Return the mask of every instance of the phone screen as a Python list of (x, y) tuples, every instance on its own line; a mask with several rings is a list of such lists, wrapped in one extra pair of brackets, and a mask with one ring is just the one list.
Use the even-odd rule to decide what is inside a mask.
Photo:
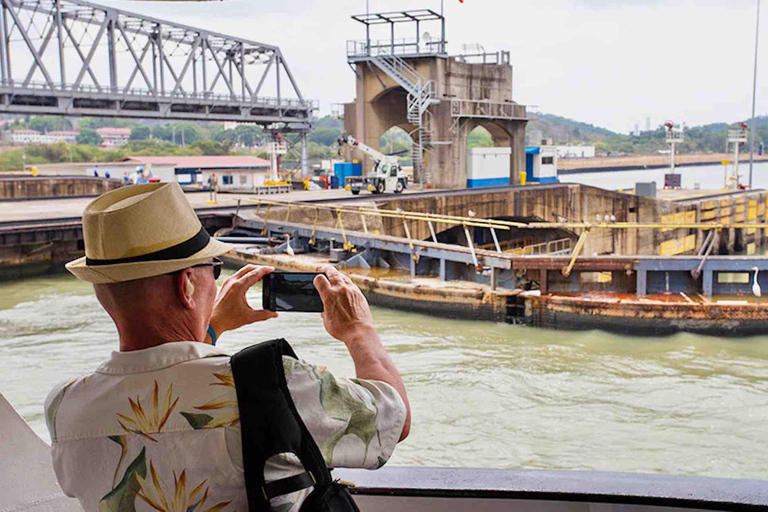
[(298, 272), (273, 272), (265, 277), (263, 283), (263, 308), (273, 311), (298, 312), (323, 312), (323, 303), (313, 283), (314, 278), (318, 273)]

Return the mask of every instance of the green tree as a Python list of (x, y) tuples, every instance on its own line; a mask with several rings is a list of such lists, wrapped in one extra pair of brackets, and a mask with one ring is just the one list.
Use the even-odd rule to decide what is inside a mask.
[(43, 132), (67, 130), (72, 128), (71, 124), (68, 119), (62, 116), (34, 116), (27, 124), (27, 128)]
[(96, 118), (84, 117), (78, 123), (79, 128), (89, 128), (95, 130), (104, 127), (131, 127), (139, 125), (139, 122), (128, 119), (101, 117)]
[(233, 130), (232, 139), (234, 143), (238, 143), (244, 146), (251, 147), (257, 145), (264, 137), (264, 132), (262, 128), (256, 125), (240, 124)]
[(151, 137), (151, 131), (149, 127), (144, 125), (140, 125), (132, 128), (129, 140), (145, 140)]
[(194, 148), (200, 149), (203, 155), (211, 155), (218, 156), (225, 155), (229, 154), (229, 141), (221, 142), (210, 140), (204, 140), (195, 142), (192, 146)]
[(337, 127), (324, 127), (322, 126), (317, 128), (308, 136), (308, 140), (326, 146), (330, 146), (334, 144), (342, 133), (342, 129)]
[(76, 139), (77, 143), (80, 144), (93, 145), (95, 146), (101, 144), (103, 141), (102, 137), (93, 129), (87, 128), (82, 128)]

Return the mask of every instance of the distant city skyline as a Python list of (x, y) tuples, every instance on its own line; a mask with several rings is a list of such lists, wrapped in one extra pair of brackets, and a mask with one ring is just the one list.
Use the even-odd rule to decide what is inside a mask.
[[(720, 122), (733, 122), (750, 118), (755, 14), (755, 0), (736, 0), (726, 3), (715, 0), (677, 0), (641, 2), (637, 0), (551, 0), (545, 5), (538, 1), (445, 0), (446, 32), (450, 54), (460, 53), (463, 43), (480, 43), (486, 51), (509, 50), (514, 71), (514, 101), (538, 106), (539, 110), (625, 133), (650, 116), (653, 128), (667, 119), (690, 126)], [(364, 27), (349, 17), (366, 11), (366, 0), (335, 0), (333, 4), (294, 0), (269, 4), (247, 0), (189, 3), (100, 0), (103, 4), (280, 46), (305, 97), (321, 100), (321, 114), (330, 113), (331, 104), (353, 101), (355, 93), (355, 77), (346, 62), (346, 40), (364, 39)], [(441, 0), (369, 0), (370, 12), (425, 8), (440, 9)], [(758, 76), (757, 115), (768, 114), (768, 97), (761, 97), (760, 90), (768, 90), (766, 69), (760, 69)], [(768, 59), (768, 37), (761, 38), (761, 63)]]

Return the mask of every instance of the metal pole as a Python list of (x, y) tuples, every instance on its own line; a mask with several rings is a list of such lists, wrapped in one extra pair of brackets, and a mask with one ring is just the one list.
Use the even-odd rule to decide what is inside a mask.
[(58, 41), (60, 72), (60, 76), (61, 86), (63, 90), (66, 90), (66, 79), (65, 66), (64, 47), (65, 35), (63, 31), (62, 22), (60, 0), (56, 0), (56, 17)]
[(115, 38), (115, 19), (109, 21), (107, 29), (108, 53), (108, 57), (110, 81), (110, 92), (116, 93), (118, 89), (116, 53)]
[(239, 66), (241, 77), (241, 101), (244, 101), (246, 97), (246, 88), (245, 69), (244, 65), (245, 57), (244, 44), (240, 42), (240, 61)]
[(192, 63), (193, 85), (193, 92), (196, 98), (197, 96), (198, 90), (197, 67), (197, 54), (196, 56), (197, 49), (193, 48), (194, 53)]
[(158, 24), (157, 31), (157, 36), (156, 38), (158, 54), (159, 64), (160, 86), (160, 95), (164, 96), (165, 94), (164, 66), (162, 33), (162, 29)]
[[(205, 53), (205, 47), (208, 46), (208, 42), (207, 38), (203, 40), (204, 44), (201, 48), (202, 78), (202, 87), (203, 95), (205, 98), (208, 91), (207, 78), (207, 69)], [(209, 49), (210, 52), (210, 46)]]
[(307, 136), (307, 132), (302, 130), (301, 135), (301, 168), (302, 178), (309, 176), (308, 169), (308, 157)]
[(740, 183), (739, 164), (739, 156), (740, 144), (737, 140), (734, 144), (735, 148), (734, 159), (735, 186), (735, 189), (738, 189)]
[(0, 71), (2, 74), (2, 83), (5, 84), (9, 82), (8, 72), (6, 67), (7, 61), (6, 55), (7, 51), (7, 40), (6, 35), (7, 31), (5, 11), (5, 3), (3, 0), (0, 4), (0, 11), (2, 14), (2, 20), (0, 20)]
[(670, 173), (673, 174), (675, 173), (675, 160), (676, 146), (675, 142), (671, 142), (671, 169)]
[(755, 49), (753, 84), (752, 112), (750, 140), (750, 154), (749, 177), (749, 188), (752, 189), (753, 179), (754, 145), (755, 147), (756, 125), (755, 113), (756, 101), (756, 83), (757, 75), (758, 53), (759, 30), (760, 14), (760, 0), (757, 0), (757, 17), (756, 26)]
[(5, 67), (5, 72), (3, 78), (6, 84), (12, 84), (11, 52), (10, 51), (10, 37), (8, 28), (7, 11), (8, 7), (6, 0), (2, 0), (2, 13), (3, 35), (3, 44), (4, 50), (3, 63)]
[(157, 55), (156, 40), (153, 34), (151, 38), (152, 58), (153, 87), (155, 95), (157, 95), (159, 91), (158, 87), (157, 66)]

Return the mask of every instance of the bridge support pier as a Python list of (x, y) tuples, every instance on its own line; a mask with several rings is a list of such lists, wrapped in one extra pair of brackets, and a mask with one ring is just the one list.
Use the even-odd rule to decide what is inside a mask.
[[(511, 148), (509, 184), (518, 184), (521, 171), (525, 171), (525, 128), (528, 120), (525, 106), (512, 101), (512, 66), (505, 59), (483, 63), (472, 63), (461, 57), (418, 54), (411, 58), (383, 59), (379, 56), (365, 54), (347, 58), (354, 67), (356, 78), (356, 97), (354, 102), (344, 105), (344, 131), (370, 147), (387, 152), (387, 148), (380, 148), (380, 137), (392, 127), (398, 127), (410, 134), (415, 148), (421, 143), (422, 151), (413, 150), (413, 182), (438, 188), (458, 189), (467, 187), (467, 137), (474, 128), (481, 126), (490, 132), (495, 146)], [(428, 105), (419, 116), (413, 113), (413, 91), (424, 84), (431, 85)], [(416, 84), (393, 71), (394, 64), (410, 67), (410, 78), (419, 77)], [(364, 174), (372, 169), (372, 160), (365, 155), (353, 154), (363, 161)]]

